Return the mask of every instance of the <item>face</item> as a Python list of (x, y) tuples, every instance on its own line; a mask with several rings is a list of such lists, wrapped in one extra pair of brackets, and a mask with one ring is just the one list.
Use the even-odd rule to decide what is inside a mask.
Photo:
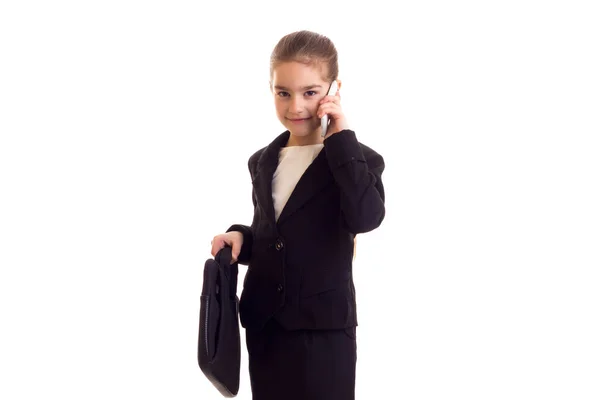
[(330, 82), (326, 82), (323, 78), (327, 74), (326, 66), (307, 65), (299, 62), (286, 62), (279, 65), (273, 70), (272, 89), (277, 116), (279, 120), (291, 133), (289, 145), (296, 145), (321, 143), (320, 128), (320, 120), (317, 116), (318, 102), (326, 95), (329, 88)]

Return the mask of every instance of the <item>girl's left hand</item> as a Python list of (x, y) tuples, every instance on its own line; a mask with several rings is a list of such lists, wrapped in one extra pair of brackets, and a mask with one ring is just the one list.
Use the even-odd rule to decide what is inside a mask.
[(320, 100), (317, 115), (319, 119), (328, 113), (330, 120), (326, 135), (324, 139), (326, 139), (332, 135), (345, 129), (349, 129), (346, 118), (341, 108), (340, 102), (341, 98), (338, 91), (335, 96), (326, 96)]

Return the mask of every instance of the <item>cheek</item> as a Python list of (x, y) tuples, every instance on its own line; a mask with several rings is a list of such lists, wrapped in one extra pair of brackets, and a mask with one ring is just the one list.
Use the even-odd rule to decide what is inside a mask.
[(314, 101), (311, 101), (309, 108), (310, 109), (312, 114), (316, 116), (317, 112), (319, 108), (319, 99), (315, 99)]
[(283, 115), (286, 113), (286, 109), (285, 104), (281, 103), (283, 102), (278, 102), (276, 101), (275, 105), (276, 111), (278, 115)]

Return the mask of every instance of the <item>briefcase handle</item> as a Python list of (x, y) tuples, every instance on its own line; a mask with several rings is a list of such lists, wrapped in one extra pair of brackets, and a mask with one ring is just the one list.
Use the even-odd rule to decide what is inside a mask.
[(226, 245), (215, 255), (215, 260), (223, 269), (227, 279), (230, 283), (229, 292), (231, 298), (235, 298), (237, 292), (238, 262), (231, 263), (232, 259), (232, 250), (231, 246)]

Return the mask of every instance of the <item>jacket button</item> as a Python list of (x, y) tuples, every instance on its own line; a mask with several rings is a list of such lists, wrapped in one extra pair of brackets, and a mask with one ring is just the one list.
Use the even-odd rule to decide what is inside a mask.
[(275, 244), (275, 247), (278, 251), (282, 249), (284, 246), (283, 247), (283, 242), (279, 239), (278, 238)]
[(277, 286), (277, 290), (278, 292), (282, 292), (283, 290), (283, 285), (280, 284)]

